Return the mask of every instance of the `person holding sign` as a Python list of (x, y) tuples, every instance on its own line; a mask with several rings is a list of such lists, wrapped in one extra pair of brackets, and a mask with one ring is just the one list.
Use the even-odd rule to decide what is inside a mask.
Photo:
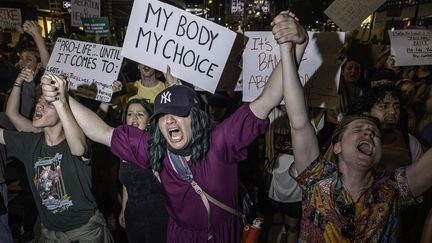
[(162, 81), (158, 79), (157, 74), (159, 71), (155, 70), (155, 69), (143, 64), (137, 64), (137, 68), (140, 74), (140, 79), (134, 82), (127, 84), (126, 89), (126, 93), (127, 91), (126, 97), (128, 100), (135, 99), (144, 99), (153, 104), (156, 96), (158, 94), (167, 87), (173, 84), (166, 84)]
[[(176, 85), (169, 87), (157, 95), (149, 133), (132, 126), (123, 125), (114, 129), (106, 124), (92, 112), (69, 97), (69, 101), (72, 111), (78, 123), (89, 138), (109, 146), (114, 154), (124, 160), (146, 169), (152, 169), (159, 172), (161, 182), (166, 194), (168, 215), (167, 242), (219, 242), (223, 243), (240, 242), (242, 227), (242, 216), (239, 212), (238, 189), (238, 162), (245, 159), (247, 155), (247, 148), (257, 136), (264, 133), (268, 124), (267, 117), (272, 109), (281, 103), (282, 97), (282, 67), (278, 65), (269, 80), (262, 94), (251, 103), (243, 105), (233, 114), (217, 126), (213, 128), (207, 114), (199, 108), (198, 98), (195, 92), (186, 86)], [(279, 37), (282, 33), (286, 39), (296, 43), (296, 59), (300, 61), (307, 43), (307, 35), (304, 29), (294, 21), (280, 26), (284, 29), (274, 35)], [(55, 100), (57, 96), (56, 91), (49, 83), (43, 82), (44, 98), (49, 101)], [(284, 51), (283, 56), (290, 54)]]
[[(303, 212), (299, 242), (395, 242), (398, 234), (399, 219), (401, 208), (428, 189), (432, 184), (432, 149), (428, 150), (416, 163), (390, 171), (379, 172), (373, 169), (380, 163), (382, 152), (382, 143), (379, 122), (374, 118), (364, 115), (346, 116), (337, 127), (333, 133), (332, 146), (333, 152), (336, 157), (335, 162), (326, 161), (320, 154), (315, 131), (309, 119), (302, 86), (297, 73), (293, 55), (283, 55), (281, 59), (284, 74), (283, 89), (285, 103), (290, 123), (295, 165), (291, 169), (290, 173), (298, 182), (303, 190)], [(288, 39), (276, 38), (283, 52), (288, 50), (291, 44)], [(276, 26), (285, 22), (293, 21), (285, 14), (281, 14), (275, 18)]]
[(29, 79), (30, 75), (16, 80), (7, 105), (7, 115), (18, 130), (23, 132), (18, 132), (0, 129), (0, 143), (5, 144), (9, 156), (18, 158), (25, 166), (30, 185), (41, 219), (41, 235), (40, 242), (88, 242), (107, 243), (112, 242), (111, 236), (103, 216), (97, 209), (96, 202), (91, 189), (91, 161), (86, 137), (74, 119), (67, 102), (67, 95), (64, 91), (67, 83), (64, 78), (53, 75), (46, 75), (42, 77), (41, 82), (51, 84), (57, 91), (58, 95), (55, 100), (48, 102), (42, 97), (38, 99), (32, 121), (27, 119), (18, 113), (19, 101), (19, 93), (23, 80)]

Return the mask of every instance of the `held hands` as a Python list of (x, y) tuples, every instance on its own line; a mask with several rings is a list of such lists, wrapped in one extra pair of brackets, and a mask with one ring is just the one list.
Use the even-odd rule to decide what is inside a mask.
[(27, 33), (31, 35), (32, 37), (41, 36), (42, 30), (40, 26), (38, 25), (36, 21), (32, 21), (28, 20), (23, 24), (23, 30)]
[(27, 82), (31, 82), (33, 81), (35, 76), (35, 72), (32, 70), (28, 68), (23, 68), (19, 74), (15, 82), (17, 85), (21, 85), (24, 81)]
[(288, 11), (283, 11), (278, 15), (274, 18), (271, 24), (274, 37), (278, 44), (282, 44), (287, 43), (290, 49), (292, 48), (293, 44), (302, 44), (308, 41), (308, 36), (306, 30), (299, 24), (298, 19), (293, 13), (287, 10)]
[(67, 102), (67, 98), (68, 82), (66, 78), (67, 77), (51, 74), (46, 74), (42, 77), (41, 81), (42, 87), (42, 93), (45, 100), (50, 103), (54, 104), (65, 103)]

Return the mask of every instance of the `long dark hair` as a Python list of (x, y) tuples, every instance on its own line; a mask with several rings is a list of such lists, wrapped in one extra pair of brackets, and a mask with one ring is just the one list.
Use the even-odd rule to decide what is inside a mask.
[[(209, 140), (210, 134), (213, 129), (213, 124), (208, 115), (203, 111), (196, 107), (192, 107), (190, 112), (191, 120), (191, 126), (192, 134), (190, 143), (188, 145), (191, 151), (191, 157), (192, 163), (197, 161), (203, 158), (208, 151), (209, 147)], [(151, 135), (151, 139), (149, 140), (150, 158), (151, 156), (150, 162), (152, 169), (158, 171), (162, 170), (161, 164), (161, 160), (163, 157), (166, 147), (166, 141), (161, 132), (158, 126), (158, 119), (152, 119), (154, 120), (150, 123), (150, 127), (149, 131)]]
[(146, 99), (132, 99), (130, 100), (129, 100), (126, 106), (123, 110), (122, 112), (121, 119), (122, 124), (126, 124), (126, 119), (128, 110), (130, 105), (133, 104), (140, 104), (145, 110), (148, 113), (149, 117), (153, 114), (153, 106), (149, 103), (148, 103)]

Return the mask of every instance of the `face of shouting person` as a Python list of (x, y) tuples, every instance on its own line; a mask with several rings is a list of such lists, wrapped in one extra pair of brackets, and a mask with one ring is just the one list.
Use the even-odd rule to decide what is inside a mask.
[(382, 150), (381, 135), (378, 128), (376, 126), (372, 121), (365, 119), (356, 119), (348, 124), (340, 140), (334, 144), (334, 153), (338, 156), (339, 160), (344, 162), (347, 166), (362, 171), (367, 171), (374, 167), (381, 160)]
[(141, 130), (145, 130), (147, 126), (148, 122), (150, 116), (146, 110), (141, 104), (137, 103), (133, 103), (128, 106), (128, 107), (126, 115), (126, 124), (129, 125), (134, 126), (140, 129)]
[(400, 114), (400, 102), (399, 98), (395, 97), (389, 93), (386, 93), (386, 94), (382, 100), (380, 100), (374, 104), (370, 111), (370, 115), (379, 119), (383, 129), (386, 130), (386, 129), (390, 130), (395, 128), (399, 120)]
[(46, 101), (43, 97), (40, 97), (37, 102), (35, 107), (35, 111), (32, 120), (32, 125), (35, 127), (40, 128), (49, 127), (57, 125), (60, 121), (58, 114), (54, 106)]
[(170, 114), (164, 114), (159, 117), (158, 122), (158, 126), (167, 143), (174, 149), (180, 150), (181, 149), (185, 149), (189, 144), (192, 138), (191, 119), (190, 115), (183, 117), (178, 116)]

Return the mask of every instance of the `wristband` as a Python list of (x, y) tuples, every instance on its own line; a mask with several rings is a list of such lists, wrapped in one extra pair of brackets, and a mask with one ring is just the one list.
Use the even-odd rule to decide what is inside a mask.
[(15, 82), (13, 86), (17, 87), (21, 87), (22, 86), (22, 82), (21, 84), (16, 82)]

